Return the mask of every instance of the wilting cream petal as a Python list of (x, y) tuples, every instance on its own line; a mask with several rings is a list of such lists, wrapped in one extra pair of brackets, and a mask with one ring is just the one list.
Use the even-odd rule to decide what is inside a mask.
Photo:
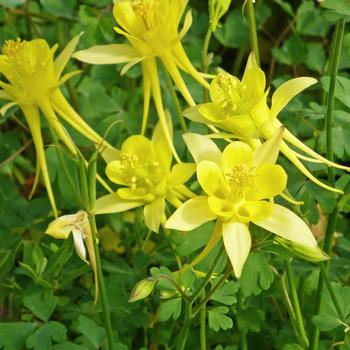
[(251, 246), (251, 238), (249, 230), (247, 225), (238, 222), (230, 221), (222, 224), (222, 234), (225, 248), (230, 260), (236, 277), (239, 278), (242, 272), (244, 264), (249, 254)]
[(84, 233), (83, 233), (81, 228), (74, 228), (72, 231), (75, 249), (77, 254), (84, 262), (88, 264), (88, 262), (86, 259), (86, 250), (84, 242)]

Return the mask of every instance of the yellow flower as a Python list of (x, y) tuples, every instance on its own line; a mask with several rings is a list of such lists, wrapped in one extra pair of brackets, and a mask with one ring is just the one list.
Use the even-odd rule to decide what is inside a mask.
[(67, 239), (72, 232), (75, 249), (77, 254), (85, 263), (90, 264), (86, 259), (86, 250), (85, 245), (86, 245), (88, 252), (90, 263), (94, 273), (95, 285), (95, 304), (98, 297), (98, 282), (96, 264), (96, 258), (93, 243), (93, 239), (87, 213), (84, 211), (79, 211), (74, 214), (61, 216), (50, 223), (45, 233), (57, 239)]
[(95, 46), (89, 49), (76, 52), (73, 56), (84, 62), (95, 64), (108, 64), (127, 63), (123, 69), (122, 74), (135, 64), (141, 62), (143, 77), (144, 99), (144, 109), (141, 135), (145, 133), (151, 94), (168, 143), (172, 149), (174, 156), (178, 159), (166, 124), (157, 68), (156, 57), (160, 59), (172, 78), (178, 89), (190, 106), (194, 107), (195, 103), (182, 78), (180, 72), (182, 70), (189, 74), (201, 84), (209, 89), (208, 84), (192, 65), (183, 48), (181, 41), (191, 26), (192, 20), (191, 12), (187, 12), (182, 30), (178, 33), (178, 27), (188, 1), (184, 0), (115, 0), (113, 14), (119, 26), (115, 28), (116, 32), (126, 37), (130, 44), (118, 44)]
[(33, 193), (38, 182), (41, 170), (54, 214), (57, 218), (57, 211), (47, 168), (41, 131), (40, 110), (54, 131), (73, 154), (77, 153), (74, 143), (58, 119), (57, 114), (61, 116), (66, 122), (97, 145), (107, 145), (102, 139), (74, 110), (67, 101), (59, 89), (60, 85), (80, 71), (75, 71), (62, 76), (62, 73), (78, 42), (80, 35), (72, 39), (58, 57), (54, 61), (54, 54), (58, 46), (49, 47), (46, 41), (42, 39), (37, 39), (30, 41), (18, 40), (10, 40), (5, 42), (0, 57), (0, 73), (5, 76), (7, 82), (0, 81), (0, 99), (12, 101), (1, 108), (1, 114), (5, 114), (8, 108), (18, 105), (24, 114), (34, 141), (37, 157), (37, 165), (35, 181), (32, 192)]
[(109, 162), (106, 168), (107, 177), (113, 182), (124, 187), (118, 189), (116, 193), (107, 195), (97, 199), (94, 210), (95, 214), (117, 213), (132, 209), (137, 207), (144, 206), (144, 217), (146, 226), (151, 230), (157, 232), (161, 223), (166, 222), (165, 211), (166, 201), (176, 207), (180, 206), (184, 200), (193, 196), (192, 192), (183, 185), (192, 175), (195, 170), (195, 164), (185, 163), (180, 163), (171, 167), (172, 157), (171, 151), (166, 141), (160, 125), (158, 123), (151, 140), (141, 135), (135, 135), (128, 138), (123, 144), (118, 158)]
[(194, 134), (185, 134), (185, 141), (197, 164), (197, 178), (205, 194), (189, 200), (176, 210), (168, 220), (165, 227), (185, 231), (191, 230), (211, 220), (216, 220), (216, 226), (212, 236), (207, 246), (199, 256), (191, 265), (199, 262), (212, 248), (222, 236), (226, 251), (232, 264), (235, 275), (239, 277), (250, 250), (251, 244), (251, 238), (248, 225), (252, 223), (286, 239), (313, 249), (317, 249), (317, 243), (309, 228), (298, 216), (288, 209), (273, 202), (272, 198), (283, 191), (287, 182), (287, 175), (281, 166), (274, 164), (278, 155), (278, 150), (282, 137), (283, 129), (254, 151), (244, 142), (236, 141), (228, 145), (221, 154), (214, 142), (203, 136)]
[[(199, 105), (188, 109), (184, 112), (185, 116), (194, 121), (209, 124), (231, 133), (255, 147), (260, 144), (260, 138), (268, 140), (282, 125), (277, 118), (278, 113), (284, 108), (293, 97), (308, 87), (316, 83), (315, 79), (308, 77), (301, 77), (289, 80), (279, 87), (272, 96), (271, 108), (267, 104), (267, 97), (270, 89), (265, 90), (266, 86), (265, 74), (257, 65), (252, 53), (248, 61), (242, 80), (224, 72), (219, 74), (212, 82), (210, 86), (210, 92), (211, 102)], [(312, 162), (321, 163), (349, 171), (350, 168), (336, 164), (319, 155), (299, 140), (289, 131), (285, 130), (280, 150), (305, 176), (320, 186), (332, 191), (342, 193), (342, 191), (333, 188), (324, 184), (313, 176), (302, 163), (300, 159)], [(303, 155), (290, 148), (288, 143), (307, 155)]]

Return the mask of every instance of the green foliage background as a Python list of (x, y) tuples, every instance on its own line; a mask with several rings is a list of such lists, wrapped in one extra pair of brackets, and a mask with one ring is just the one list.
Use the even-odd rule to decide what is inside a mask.
[[(106, 336), (99, 304), (93, 309), (93, 279), (90, 269), (74, 254), (72, 240), (58, 241), (43, 234), (52, 217), (44, 187), (40, 186), (32, 201), (27, 199), (34, 178), (35, 154), (30, 135), (19, 110), (12, 108), (0, 121), (0, 348), (7, 350), (31, 349), (40, 350), (83, 350), (103, 348)], [(186, 235), (177, 232), (148, 236), (139, 211), (134, 215), (109, 215), (98, 218), (107, 288), (113, 325), (119, 334), (117, 349), (173, 349), (182, 321), (182, 303), (173, 286), (162, 281), (157, 288), (173, 297), (162, 301), (158, 291), (144, 301), (128, 304), (129, 292), (138, 281), (150, 275), (168, 274), (177, 269), (174, 252), (185, 261), (190, 261), (207, 242), (212, 228), (209, 224)], [(350, 4), (343, 0), (329, 0), (320, 5), (310, 0), (298, 1), (268, 0), (257, 1), (256, 8), (262, 66), (273, 88), (292, 77), (307, 75), (320, 79), (318, 84), (293, 100), (281, 114), (281, 121), (301, 139), (321, 153), (325, 151), (324, 102), (329, 80), (327, 73), (331, 40), (335, 22), (339, 17), (350, 15)], [(241, 334), (248, 334), (249, 349), (271, 349), (296, 350), (301, 349), (293, 333), (283, 292), (286, 281), (283, 258), (290, 258), (286, 251), (271, 244), (251, 252), (240, 281), (229, 281), (213, 295), (208, 306), (208, 348), (219, 350), (237, 350)], [(61, 48), (74, 36), (83, 31), (79, 46), (80, 50), (96, 44), (123, 42), (113, 30), (114, 24), (111, 0), (0, 0), (0, 46), (8, 39), (43, 37), (52, 45), (58, 42)], [(136, 66), (121, 78), (121, 66), (90, 66), (71, 60), (68, 69), (81, 68), (83, 73), (65, 84), (64, 91), (72, 104), (92, 127), (117, 147), (129, 136), (140, 131), (142, 108), (142, 85), (140, 69)], [(318, 274), (317, 266), (294, 258), (293, 265), (297, 286), (307, 330), (315, 323), (322, 330), (320, 350), (330, 349), (334, 345), (341, 350), (350, 349), (344, 343), (346, 325), (342, 325), (326, 290), (320, 315), (312, 317)], [(211, 43), (209, 52), (213, 52), (210, 72), (218, 66), (240, 76), (250, 49), (248, 24), (242, 15), (242, 3), (234, 1)], [(334, 152), (338, 162), (348, 163), (350, 155), (350, 94), (350, 33), (345, 32), (336, 95), (334, 135)], [(344, 200), (338, 221), (331, 264), (330, 275), (344, 314), (350, 315), (350, 276), (349, 201)], [(293, 196), (305, 202), (301, 212), (310, 223), (320, 224), (316, 232), (322, 242), (322, 221), (336, 206), (336, 196), (317, 187), (302, 176), (286, 161), (281, 159), (289, 174), (288, 186)], [(44, 123), (46, 151), (53, 186), (59, 208), (67, 214), (80, 209), (59, 162), (49, 131)], [(193, 25), (184, 40), (186, 51), (196, 66), (200, 67), (202, 45), (208, 24), (207, 2), (200, 0), (190, 0), (194, 18)], [(196, 274), (190, 271), (178, 277), (180, 283), (186, 291), (193, 289), (201, 280)], [(86, 156), (93, 152), (92, 145), (66, 125), (67, 129)], [(199, 349), (199, 320), (192, 325), (187, 349)], [(178, 123), (175, 119), (175, 145), (183, 159), (187, 157)], [(202, 100), (202, 89), (190, 79), (186, 79), (188, 85), (197, 102)], [(326, 178), (327, 169), (314, 163), (310, 168), (319, 178)], [(349, 180), (349, 175), (337, 172), (337, 187), (344, 188)], [(173, 112), (174, 106), (163, 79), (165, 105)], [(205, 272), (216, 251), (195, 268)], [(211, 285), (215, 285), (224, 269), (225, 261), (221, 261)], [(149, 136), (156, 122), (156, 113), (152, 110), (147, 132)], [(75, 163), (67, 154), (65, 158), (71, 172), (75, 177)], [(190, 131), (205, 132), (204, 126), (190, 124)], [(257, 244), (265, 238), (257, 231), (255, 235)], [(105, 173), (102, 161), (98, 166), (99, 174)]]

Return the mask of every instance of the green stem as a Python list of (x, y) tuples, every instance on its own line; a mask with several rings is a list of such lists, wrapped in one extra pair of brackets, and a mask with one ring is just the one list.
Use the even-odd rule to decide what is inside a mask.
[[(337, 22), (335, 38), (334, 37), (335, 43), (333, 46), (331, 67), (330, 70), (330, 79), (328, 97), (327, 105), (326, 124), (327, 146), (327, 157), (330, 161), (334, 161), (333, 146), (333, 136), (332, 129), (334, 121), (333, 113), (334, 109), (335, 93), (335, 88), (339, 64), (345, 25), (345, 19), (342, 19)], [(328, 172), (329, 182), (333, 187), (335, 182), (334, 173), (334, 168), (329, 166)]]
[(107, 334), (108, 348), (110, 350), (115, 350), (114, 344), (115, 344), (114, 338), (114, 334), (111, 321), (110, 314), (110, 309), (108, 303), (107, 295), (104, 281), (101, 263), (101, 259), (98, 244), (97, 231), (95, 217), (93, 214), (89, 214), (89, 221), (91, 229), (92, 235), (93, 244), (96, 260), (96, 266), (98, 281), (100, 297), (104, 319), (104, 323)]
[(285, 267), (289, 286), (292, 300), (293, 307), (296, 319), (296, 324), (300, 339), (304, 348), (307, 348), (309, 344), (305, 329), (301, 311), (299, 300), (295, 284), (294, 277), (290, 261), (289, 259), (285, 261)]
[[(208, 53), (209, 46), (212, 34), (213, 33), (210, 25), (209, 25), (204, 41), (202, 49), (201, 60), (202, 69), (203, 73), (207, 73), (208, 69), (209, 66), (207, 61)], [(206, 103), (209, 99), (209, 95), (208, 91), (204, 86), (203, 89), (203, 98)]]
[[(239, 323), (237, 317), (238, 328), (239, 326), (240, 340), (240, 349), (243, 350), (248, 350), (248, 344), (247, 335), (247, 331), (241, 328), (240, 323)], [(243, 309), (243, 305), (244, 301), (241, 291), (239, 291), (237, 297), (238, 301), (237, 305), (240, 311), (244, 310)]]
[(169, 74), (166, 69), (164, 69), (165, 79), (166, 77), (166, 82), (170, 92), (173, 99), (175, 109), (180, 125), (184, 133), (188, 132), (188, 129), (184, 118), (182, 114), (182, 111), (180, 103), (175, 90), (171, 79)]
[(190, 303), (186, 303), (185, 313), (185, 317), (183, 325), (179, 336), (177, 345), (176, 350), (182, 350), (184, 349), (186, 344), (190, 326), (192, 317), (192, 304)]
[(260, 61), (259, 48), (257, 35), (256, 20), (255, 21), (254, 5), (252, 0), (246, 0), (248, 20), (250, 33), (250, 37), (251, 47), (255, 55), (256, 63), (257, 61), (258, 66), (260, 66)]
[(230, 266), (222, 277), (217, 283), (208, 293), (202, 301), (194, 308), (193, 313), (193, 317), (197, 315), (197, 313), (201, 310), (202, 306), (206, 304), (208, 302), (218, 289), (222, 288), (221, 287), (226, 281), (229, 276), (232, 272), (232, 270), (231, 266)]
[(222, 243), (221, 246), (213, 262), (209, 268), (205, 277), (202, 281), (201, 283), (196, 290), (195, 290), (190, 299), (190, 303), (193, 303), (197, 298), (208, 283), (217, 264), (223, 253), (225, 249)]
[[(201, 350), (205, 350), (207, 349), (206, 342), (206, 305), (204, 304), (201, 309), (200, 314), (200, 348)], [(203, 290), (203, 299), (205, 295), (204, 291)]]
[[(333, 41), (330, 74), (330, 82), (327, 103), (326, 128), (327, 138), (327, 155), (328, 159), (333, 160), (333, 140), (332, 136), (333, 116), (335, 93), (335, 87), (339, 65), (340, 55), (342, 46), (342, 42), (344, 34), (345, 23), (345, 19), (340, 19), (337, 23), (335, 35)], [(335, 208), (328, 218), (323, 249), (326, 254), (330, 254), (332, 248), (332, 244), (337, 218), (339, 211), (339, 199)], [(320, 311), (324, 285), (324, 281), (323, 274), (319, 274), (319, 278), (315, 305), (313, 314), (318, 315)], [(320, 330), (314, 323), (312, 326), (310, 350), (317, 350), (319, 344)], [(330, 184), (334, 185), (335, 180), (334, 175), (334, 171), (330, 166), (328, 175)], [(326, 263), (326, 272), (328, 268), (328, 263)]]

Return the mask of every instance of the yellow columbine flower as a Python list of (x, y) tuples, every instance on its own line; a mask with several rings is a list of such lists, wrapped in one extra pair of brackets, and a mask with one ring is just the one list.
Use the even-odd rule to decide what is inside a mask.
[(183, 185), (192, 175), (195, 170), (195, 164), (183, 163), (176, 164), (171, 169), (172, 154), (165, 139), (162, 129), (158, 123), (151, 140), (141, 135), (135, 135), (130, 137), (123, 143), (118, 159), (109, 162), (106, 168), (107, 177), (113, 182), (124, 187), (118, 189), (116, 193), (107, 195), (97, 199), (94, 210), (95, 214), (117, 213), (132, 209), (137, 207), (144, 206), (144, 217), (146, 226), (151, 230), (157, 232), (161, 223), (166, 222), (165, 211), (166, 200), (175, 207), (181, 206), (183, 200), (193, 196), (192, 192)]
[[(188, 109), (184, 112), (185, 116), (194, 121), (209, 124), (231, 133), (255, 147), (260, 144), (260, 137), (268, 141), (282, 125), (277, 118), (278, 113), (285, 107), (292, 98), (305, 89), (317, 82), (314, 78), (306, 77), (301, 77), (289, 80), (279, 87), (272, 96), (271, 108), (267, 104), (268, 88), (265, 92), (266, 84), (265, 74), (257, 65), (252, 53), (248, 61), (242, 80), (235, 77), (225, 72), (220, 74), (211, 82), (210, 91), (211, 102), (202, 104)], [(321, 163), (349, 171), (350, 168), (336, 164), (319, 155), (299, 140), (289, 131), (285, 130), (280, 150), (305, 176), (320, 186), (336, 192), (342, 192), (324, 184), (314, 177), (301, 162), (300, 159), (312, 162)], [(288, 143), (308, 155), (306, 157), (289, 147)]]
[(239, 277), (250, 250), (251, 244), (251, 238), (248, 225), (252, 223), (286, 239), (312, 249), (318, 249), (316, 240), (305, 222), (290, 210), (273, 202), (272, 198), (283, 191), (287, 182), (287, 176), (283, 168), (279, 165), (274, 164), (276, 160), (283, 129), (254, 151), (244, 142), (236, 141), (228, 145), (221, 154), (214, 142), (203, 136), (194, 134), (185, 134), (185, 141), (197, 164), (197, 178), (205, 194), (188, 200), (168, 219), (165, 227), (185, 231), (191, 230), (211, 220), (216, 220), (216, 226), (207, 246), (199, 256), (191, 265), (198, 263), (211, 249), (222, 236), (226, 251), (232, 264), (235, 275)]
[(77, 153), (74, 143), (58, 119), (57, 114), (61, 116), (66, 122), (97, 145), (107, 145), (102, 139), (74, 110), (67, 101), (59, 89), (60, 85), (80, 71), (75, 71), (61, 76), (64, 68), (76, 47), (80, 34), (72, 39), (58, 57), (54, 61), (54, 54), (57, 49), (58, 44), (50, 48), (45, 40), (39, 39), (28, 41), (18, 39), (6, 41), (3, 47), (0, 57), (0, 73), (5, 76), (7, 82), (0, 81), (0, 99), (12, 101), (1, 108), (1, 114), (5, 114), (8, 108), (14, 105), (18, 105), (22, 111), (30, 128), (36, 149), (37, 159), (36, 178), (32, 193), (33, 193), (38, 182), (40, 171), (42, 172), (44, 181), (55, 217), (57, 213), (54, 197), (51, 186), (46, 162), (41, 131), (40, 110), (54, 131), (73, 154)]
[(91, 266), (93, 270), (95, 282), (95, 304), (98, 297), (98, 283), (95, 252), (93, 245), (93, 239), (90, 225), (86, 211), (78, 211), (77, 213), (68, 215), (61, 216), (50, 223), (45, 233), (57, 239), (67, 239), (72, 233), (75, 249), (77, 254), (85, 263), (89, 264), (86, 258), (87, 255), (85, 245), (86, 245)]
[(177, 87), (189, 105), (194, 107), (195, 103), (182, 78), (179, 69), (189, 74), (201, 84), (209, 89), (208, 84), (192, 65), (183, 48), (181, 41), (191, 26), (192, 20), (191, 12), (187, 12), (182, 30), (178, 33), (178, 27), (182, 16), (187, 4), (188, 0), (115, 0), (113, 14), (119, 26), (115, 28), (116, 32), (126, 37), (130, 44), (117, 44), (98, 46), (74, 53), (74, 57), (84, 62), (95, 64), (108, 64), (127, 63), (123, 69), (122, 74), (135, 64), (141, 62), (143, 77), (144, 99), (144, 109), (141, 135), (145, 133), (151, 95), (153, 96), (153, 100), (168, 143), (172, 149), (175, 157), (177, 157), (169, 132), (166, 128), (166, 119), (164, 113), (156, 61), (156, 57), (159, 57), (169, 73)]

